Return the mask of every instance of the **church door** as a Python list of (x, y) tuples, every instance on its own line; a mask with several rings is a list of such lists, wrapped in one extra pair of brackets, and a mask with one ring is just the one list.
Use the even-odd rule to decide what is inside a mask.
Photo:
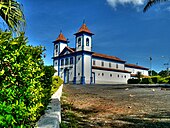
[(69, 70), (66, 68), (64, 71), (64, 83), (67, 84), (69, 83)]

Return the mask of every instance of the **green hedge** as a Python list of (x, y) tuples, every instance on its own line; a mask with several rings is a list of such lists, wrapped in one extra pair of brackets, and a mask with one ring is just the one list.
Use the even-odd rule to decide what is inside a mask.
[(128, 79), (128, 84), (139, 84), (140, 83), (140, 79)]
[(142, 78), (142, 79), (140, 83), (141, 84), (153, 84), (152, 79), (150, 78)]
[[(55, 83), (54, 81), (52, 85), (52, 77), (51, 79), (52, 72), (50, 75), (50, 70), (46, 70), (42, 59), (43, 47), (39, 46), (34, 47), (27, 45), (27, 40), (23, 33), (20, 37), (13, 38), (11, 32), (4, 32), (0, 31), (0, 127), (33, 127), (35, 123), (39, 118), (43, 112), (47, 105), (52, 94)], [(61, 81), (57, 83), (61, 84), (63, 80), (58, 80)]]

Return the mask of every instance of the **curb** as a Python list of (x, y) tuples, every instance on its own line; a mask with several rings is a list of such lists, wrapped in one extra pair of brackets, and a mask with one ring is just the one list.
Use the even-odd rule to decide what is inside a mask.
[(42, 116), (41, 117), (37, 123), (36, 128), (60, 128), (61, 118), (61, 109), (60, 98), (62, 94), (62, 93), (63, 83), (56, 92), (52, 95), (51, 100), (51, 101), (47, 107), (49, 109), (45, 110), (45, 114)]

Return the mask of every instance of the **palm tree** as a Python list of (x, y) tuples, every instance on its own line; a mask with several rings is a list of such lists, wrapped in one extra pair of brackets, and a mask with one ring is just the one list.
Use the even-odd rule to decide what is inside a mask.
[(165, 2), (169, 0), (148, 0), (147, 4), (146, 5), (143, 10), (143, 12), (145, 12), (154, 4), (160, 2)]
[(11, 31), (12, 30), (14, 32), (16, 32), (16, 34), (19, 34), (20, 31), (24, 31), (25, 27), (25, 18), (23, 12), (22, 5), (21, 5), (15, 0), (0, 0), (0, 15), (4, 21), (5, 21)]

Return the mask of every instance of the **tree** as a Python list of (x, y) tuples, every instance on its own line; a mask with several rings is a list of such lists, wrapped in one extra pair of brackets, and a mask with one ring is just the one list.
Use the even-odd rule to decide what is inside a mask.
[(142, 76), (143, 76), (141, 72), (137, 72), (137, 74), (136, 74), (138, 79), (139, 81)]
[(146, 12), (152, 5), (157, 3), (160, 2), (165, 2), (169, 0), (148, 0), (147, 4), (146, 5), (143, 10), (143, 12)]
[(12, 30), (14, 33), (15, 31), (17, 35), (18, 35), (20, 31), (24, 31), (25, 25), (25, 18), (23, 12), (22, 5), (21, 5), (15, 0), (0, 0), (0, 15), (4, 21), (5, 21), (11, 31)]
[(163, 70), (159, 72), (158, 75), (162, 76), (163, 77), (169, 76), (168, 75), (168, 74), (167, 70)]
[[(158, 74), (156, 71), (152, 70), (150, 71), (149, 72), (149, 76), (153, 75), (151, 76), (157, 76)], [(152, 73), (152, 74), (151, 75), (151, 73)]]

